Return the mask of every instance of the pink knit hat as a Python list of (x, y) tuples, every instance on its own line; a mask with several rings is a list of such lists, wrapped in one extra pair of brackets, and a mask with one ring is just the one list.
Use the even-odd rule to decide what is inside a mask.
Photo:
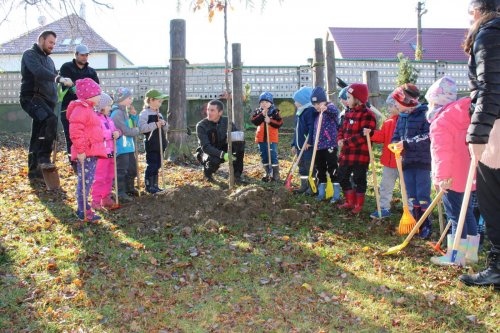
[(85, 78), (76, 81), (76, 94), (79, 100), (86, 100), (101, 94), (101, 89), (99, 85), (94, 81), (90, 78)]

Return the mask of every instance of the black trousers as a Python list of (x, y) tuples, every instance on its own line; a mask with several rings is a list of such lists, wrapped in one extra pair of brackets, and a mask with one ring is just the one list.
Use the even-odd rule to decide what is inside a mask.
[(476, 179), (477, 179), (477, 187), (476, 191), (478, 199), (480, 212), (484, 219), (486, 228), (487, 235), (492, 244), (496, 249), (500, 250), (500, 169), (492, 169), (485, 165), (479, 162)]
[[(212, 156), (204, 153), (199, 148), (197, 155), (198, 159), (204, 168), (204, 172), (206, 176), (210, 176), (217, 171), (221, 164), (225, 161), (216, 156)], [(232, 146), (233, 154), (233, 166), (235, 178), (241, 176), (243, 171), (243, 164), (244, 154), (245, 142), (233, 142)], [(227, 153), (227, 145), (223, 150)]]
[(151, 152), (146, 152), (146, 160), (147, 166), (145, 172), (145, 177), (146, 179), (153, 176), (157, 176), (161, 167), (161, 155), (159, 151), (149, 151)]
[(316, 151), (316, 157), (315, 166), (317, 170), (317, 175), (319, 183), (327, 183), (327, 178), (326, 173), (328, 173), (332, 182), (336, 182), (336, 175), (335, 171), (337, 170), (338, 165), (337, 152), (337, 148), (333, 148), (329, 149), (324, 149)]
[(49, 102), (38, 96), (31, 97), (21, 97), (20, 102), (22, 108), (32, 119), (31, 135), (29, 148), (28, 163), (29, 171), (34, 171), (37, 167), (39, 163), (49, 163), (54, 141), (56, 137), (57, 118), (54, 113), (55, 104)]
[(352, 173), (353, 181), (355, 185), (357, 193), (365, 193), (367, 188), (367, 176), (368, 164), (364, 165), (342, 166), (339, 167), (338, 172), (338, 181), (344, 192), (352, 189), (352, 185), (350, 179)]

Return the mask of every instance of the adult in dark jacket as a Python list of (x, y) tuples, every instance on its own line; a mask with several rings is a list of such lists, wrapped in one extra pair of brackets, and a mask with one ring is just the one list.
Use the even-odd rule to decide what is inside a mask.
[(478, 163), (476, 188), (480, 211), (486, 225), (487, 235), (492, 245), (488, 258), (489, 263), (486, 269), (476, 274), (460, 276), (460, 280), (467, 285), (478, 286), (492, 286), (496, 289), (500, 289), (500, 150), (500, 84), (498, 78), (500, 74), (500, 0), (472, 0), (469, 7), (469, 12), (474, 20), (464, 45), (466, 52), (470, 54), (469, 63), (469, 86), (471, 90), (472, 112), (471, 121), (466, 138), (469, 145), (470, 151)]
[[(227, 117), (222, 117), (224, 108), (222, 101), (217, 100), (213, 100), (208, 103), (207, 110), (207, 117), (196, 124), (196, 129), (199, 145), (197, 149), (197, 159), (203, 166), (205, 179), (213, 182), (213, 173), (217, 171), (219, 167), (223, 162), (228, 161), (228, 152), (227, 131), (228, 121)], [(244, 142), (233, 142), (232, 146), (233, 156), (233, 164), (235, 180), (240, 182), (243, 170), (244, 146)], [(233, 131), (239, 131), (233, 123), (232, 124)]]
[(56, 86), (58, 82), (70, 87), (74, 84), (71, 79), (58, 75), (53, 60), (49, 57), (55, 45), (57, 36), (53, 31), (43, 31), (39, 36), (37, 42), (29, 49), (24, 51), (21, 62), (21, 73), (22, 77), (20, 95), (20, 104), (22, 108), (32, 119), (32, 127), (28, 158), (28, 176), (30, 179), (41, 177), (38, 167), (45, 169), (51, 169), (55, 167), (51, 162), (50, 158), (56, 133), (57, 118), (54, 113), (54, 109), (58, 99)]
[[(90, 78), (99, 84), (100, 83), (96, 72), (89, 64), (87, 60), (90, 52), (87, 46), (82, 43), (75, 48), (75, 56), (73, 60), (65, 63), (61, 66), (60, 71), (61, 76), (70, 78), (74, 82), (80, 79)], [(71, 141), (69, 135), (69, 122), (66, 117), (66, 110), (70, 102), (77, 99), (75, 88), (73, 87), (67, 89), (61, 104), (61, 121), (64, 130), (66, 142), (68, 156), (70, 160), (71, 148)], [(77, 168), (76, 167), (76, 163), (72, 164)]]

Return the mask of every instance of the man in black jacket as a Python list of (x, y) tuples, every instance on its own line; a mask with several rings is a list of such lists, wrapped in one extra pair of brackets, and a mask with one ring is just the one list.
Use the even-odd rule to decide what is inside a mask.
[(73, 83), (71, 79), (58, 75), (53, 61), (49, 56), (52, 52), (56, 42), (56, 34), (52, 31), (43, 31), (39, 36), (37, 42), (29, 49), (24, 51), (21, 62), (21, 73), (22, 77), (20, 95), (20, 103), (22, 108), (32, 119), (32, 128), (28, 158), (28, 175), (30, 179), (41, 177), (38, 167), (45, 169), (52, 169), (56, 167), (51, 163), (50, 158), (56, 133), (57, 118), (54, 113), (54, 109), (58, 100), (56, 85), (60, 83), (66, 86), (71, 87)]
[[(60, 69), (60, 75), (69, 78), (74, 82), (80, 79), (90, 78), (99, 84), (100, 83), (96, 72), (93, 68), (89, 66), (88, 59), (90, 51), (86, 45), (80, 44), (75, 49), (75, 56), (73, 60), (63, 64)], [(66, 116), (66, 111), (70, 102), (77, 99), (76, 93), (74, 87), (70, 87), (66, 92), (61, 104), (61, 121), (64, 130), (66, 142), (68, 157), (70, 157), (71, 151), (71, 142), (69, 134), (69, 122)], [(72, 165), (76, 171), (76, 163), (72, 163)]]
[[(228, 161), (228, 149), (227, 134), (228, 118), (222, 116), (224, 108), (223, 103), (218, 100), (213, 100), (208, 103), (207, 110), (207, 118), (206, 118), (197, 123), (196, 129), (199, 145), (197, 149), (197, 159), (203, 165), (205, 178), (210, 181), (213, 181), (212, 174), (218, 170), (221, 163)], [(233, 142), (232, 146), (233, 154), (233, 164), (235, 180), (240, 182), (243, 170), (244, 146), (244, 141), (242, 142)], [(233, 123), (232, 130), (238, 131)]]

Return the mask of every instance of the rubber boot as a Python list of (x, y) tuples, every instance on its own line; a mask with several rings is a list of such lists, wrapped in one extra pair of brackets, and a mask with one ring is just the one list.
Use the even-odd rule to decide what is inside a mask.
[[(422, 239), (429, 239), (431, 235), (432, 231), (432, 221), (429, 215), (425, 220), (420, 228), (419, 232), (416, 236)], [(416, 213), (418, 217), (418, 219), (415, 215), (415, 218), (417, 222), (424, 213), (425, 211), (420, 206), (416, 206), (418, 211)], [(414, 210), (415, 212), (415, 208), (414, 206)]]
[(118, 194), (119, 202), (124, 203), (132, 202), (133, 200), (126, 192), (126, 182), (125, 177), (122, 177), (118, 176), (118, 181), (117, 179), (118, 187)]
[(318, 186), (318, 194), (316, 198), (317, 201), (321, 201), (325, 199), (326, 187), (326, 183), (320, 183)]
[(309, 186), (307, 175), (305, 178), (302, 176), (301, 175), (300, 182), (300, 188), (296, 189), (293, 190), (293, 193), (297, 194), (301, 194), (306, 192), (308, 190)]
[(350, 209), (354, 208), (355, 203), (356, 199), (356, 195), (355, 191), (351, 189), (352, 190), (348, 190), (344, 191), (344, 197), (345, 201), (344, 204), (337, 206), (341, 209)]
[(480, 237), (479, 233), (478, 235), (474, 236), (470, 236), (470, 235), (467, 236), (468, 244), (465, 260), (467, 264), (471, 264), (479, 262), (478, 261), (478, 252)]
[(155, 194), (159, 192), (154, 185), (154, 176), (149, 176), (151, 177), (145, 177), (145, 180), (146, 190), (148, 193)]
[(333, 183), (334, 193), (332, 199), (331, 198), (330, 203), (334, 203), (338, 202), (340, 198), (341, 188), (339, 183)]
[(130, 196), (139, 196), (139, 192), (135, 187), (135, 177), (127, 177), (126, 180), (126, 193)]
[(263, 165), (263, 167), (265, 174), (261, 179), (263, 182), (267, 182), (271, 181), (270, 173), (269, 171), (269, 167), (267, 165)]
[(359, 214), (362, 210), (364, 204), (365, 198), (365, 193), (356, 193), (356, 200), (354, 208), (352, 211), (353, 214)]
[[(163, 192), (164, 190), (165, 189), (159, 188), (158, 183), (159, 185), (159, 175), (155, 175), (154, 177), (153, 175), (153, 185), (157, 191), (158, 192)], [(237, 178), (236, 176), (235, 174), (235, 178)]]
[(278, 182), (280, 179), (279, 166), (274, 166), (272, 167), (273, 171), (273, 175), (272, 180)]
[(469, 286), (475, 286), (486, 287), (493, 286), (495, 290), (500, 290), (500, 247), (493, 246), (491, 250), (488, 255), (488, 265), (486, 269), (476, 274), (468, 275), (461, 275), (459, 278), (463, 283)]
[(451, 261), (453, 258), (453, 250), (452, 248), (450, 259), (450, 264), (455, 265), (465, 266), (465, 257), (467, 249), (467, 245), (468, 243), (467, 238), (463, 239), (461, 237), (459, 245), (457, 248), (457, 251), (456, 256), (454, 261), (452, 263)]
[(447, 250), (445, 255), (441, 256), (434, 256), (430, 259), (433, 264), (440, 265), (450, 265), (451, 256), (451, 252), (453, 247), (453, 242), (455, 235), (449, 234), (447, 236)]

